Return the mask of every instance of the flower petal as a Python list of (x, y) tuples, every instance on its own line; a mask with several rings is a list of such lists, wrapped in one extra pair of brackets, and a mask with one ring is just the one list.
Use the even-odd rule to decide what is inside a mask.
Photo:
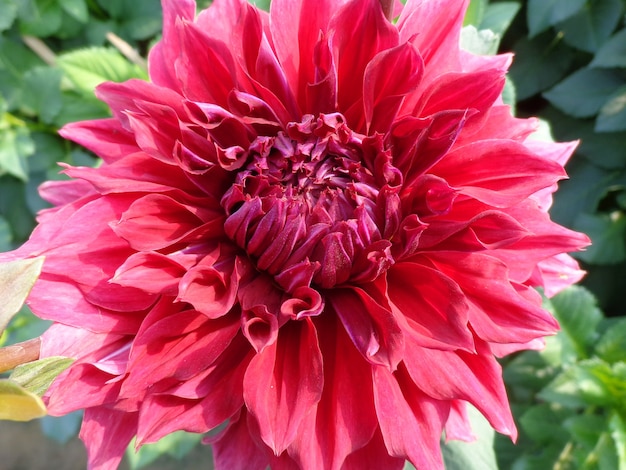
[(89, 462), (89, 468), (93, 470), (116, 470), (122, 459), (129, 442), (136, 432), (137, 424), (137, 413), (130, 413), (106, 407), (96, 407), (85, 409), (82, 425), (79, 436), (86, 444)]
[[(458, 189), (463, 193), (495, 207), (505, 207), (514, 205), (538, 191), (553, 184), (565, 176), (562, 166), (556, 163), (537, 156), (522, 144), (501, 140), (489, 140), (476, 142), (453, 150), (432, 169), (433, 173), (443, 178), (452, 186)], [(502, 172), (500, 168), (506, 168), (507, 172)]]
[(463, 292), (453, 280), (436, 270), (416, 263), (403, 262), (395, 265), (388, 271), (387, 288), (390, 303), (397, 311), (398, 315), (406, 320), (408, 328), (404, 333), (423, 348), (460, 349), (474, 350), (473, 337), (468, 327), (468, 307)]
[(372, 390), (370, 366), (356, 349), (336, 318), (322, 316), (315, 320), (318, 331), (325, 332), (320, 338), (320, 346), (324, 361), (324, 383), (330, 385), (325, 387), (321, 399), (303, 421), (296, 439), (288, 449), (289, 454), (303, 470), (316, 470), (322, 468), (332, 470), (344, 469), (343, 463), (347, 456), (366, 445), (370, 441), (377, 426)]
[[(243, 376), (252, 356), (252, 350), (242, 336), (240, 335), (233, 340), (224, 353), (224, 359), (200, 374), (158, 394), (151, 394), (141, 401), (137, 437), (138, 445), (156, 442), (169, 433), (181, 430), (198, 433), (203, 433), (215, 428), (236, 414), (243, 407)], [(188, 398), (187, 395), (196, 395)], [(192, 386), (195, 390), (191, 393)]]
[(296, 439), (299, 426), (321, 397), (323, 386), (322, 358), (318, 343), (316, 329), (308, 317), (301, 321), (288, 323), (281, 328), (277, 341), (256, 355), (247, 369), (244, 380), (244, 398), (248, 408), (259, 424), (261, 438), (278, 456)]
[[(413, 381), (420, 386), (425, 393), (436, 399), (445, 401), (462, 400), (472, 403), (485, 415), (495, 429), (504, 434), (511, 435), (514, 441), (517, 433), (509, 407), (506, 392), (501, 379), (502, 375), (501, 368), (486, 345), (481, 343), (477, 343), (477, 352), (457, 351), (443, 351), (420, 347), (415, 343), (413, 347), (408, 348), (404, 359), (404, 363)], [(433, 374), (434, 365), (438, 373)]]
[(234, 418), (229, 422), (225, 431), (220, 435), (218, 439), (212, 442), (214, 464), (214, 468), (218, 469), (239, 470), (267, 470), (269, 463), (269, 458), (266, 452), (261, 449), (252, 438), (249, 428), (247, 424), (248, 418), (246, 409), (242, 408), (239, 416)]
[(128, 375), (124, 381), (122, 393), (126, 396), (143, 396), (151, 386), (165, 379), (170, 386), (174, 382), (186, 380), (211, 366), (230, 344), (239, 329), (239, 322), (236, 313), (216, 320), (210, 320), (196, 310), (186, 310), (178, 313), (172, 313), (151, 325), (138, 334), (134, 341), (128, 365)]
[(350, 289), (335, 289), (329, 297), (329, 301), (338, 316), (351, 339), (364, 358), (373, 364), (379, 364), (385, 366), (394, 371), (402, 357), (404, 349), (404, 339), (402, 331), (392, 313), (389, 309), (381, 305), (363, 289), (357, 287)]
[(488, 255), (477, 253), (465, 254), (450, 252), (439, 252), (426, 255), (434, 267), (455, 280), (466, 295), (469, 307), (469, 318), (472, 328), (481, 339), (497, 343), (524, 343), (536, 338), (555, 333), (558, 328), (557, 322), (549, 313), (542, 309), (540, 296), (526, 287), (509, 281), (506, 264)]
[(374, 394), (377, 413), (385, 445), (390, 455), (401, 457), (407, 457), (416, 468), (422, 468), (431, 470), (445, 470), (439, 444), (441, 433), (449, 411), (449, 403), (432, 399), (419, 390), (407, 376), (406, 372), (401, 368), (395, 373), (391, 373), (386, 367), (373, 367)]
[(363, 79), (367, 65), (377, 53), (398, 45), (399, 37), (397, 30), (384, 16), (378, 0), (352, 0), (344, 5), (333, 17), (330, 22), (334, 61), (337, 66), (338, 111), (343, 113), (351, 127), (356, 130), (361, 130), (365, 125), (362, 105)]
[(381, 52), (372, 59), (367, 66), (364, 73), (363, 90), (364, 107), (367, 133), (382, 132), (388, 131), (401, 106), (405, 96), (417, 88), (420, 82), (423, 71), (423, 63), (421, 57), (412, 45), (405, 43)]

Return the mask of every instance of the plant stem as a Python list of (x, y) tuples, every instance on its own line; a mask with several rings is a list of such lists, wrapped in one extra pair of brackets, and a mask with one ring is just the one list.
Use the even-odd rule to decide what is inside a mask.
[(129, 44), (121, 38), (112, 32), (107, 32), (106, 35), (107, 40), (130, 61), (134, 64), (140, 67), (142, 70), (147, 71), (147, 63), (145, 59), (138, 54), (136, 50)]
[(8, 371), (13, 369), (17, 366), (26, 363), (39, 359), (41, 343), (40, 336), (20, 343), (2, 348), (0, 348), (0, 373)]
[(25, 35), (22, 37), (22, 41), (46, 63), (50, 66), (54, 66), (56, 62), (56, 55), (43, 41), (36, 37)]

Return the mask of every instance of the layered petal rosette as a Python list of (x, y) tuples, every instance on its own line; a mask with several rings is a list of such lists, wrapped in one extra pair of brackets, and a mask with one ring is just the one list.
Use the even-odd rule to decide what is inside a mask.
[(552, 222), (546, 211), (575, 144), (539, 143), (527, 139), (538, 126), (534, 119), (515, 119), (500, 98), (511, 56), (478, 57), (459, 49), (459, 36), (467, 0), (408, 0), (394, 23), (387, 19), (378, 0), (272, 0), (269, 15), (242, 0), (217, 0), (199, 15), (192, 0), (163, 0), (164, 36), (149, 55), (150, 80), (101, 84), (96, 95), (111, 107), (113, 118), (67, 125), (61, 134), (93, 151), (104, 160), (99, 168), (66, 167), (70, 181), (44, 183), (40, 193), (56, 207), (43, 211), (30, 241), (7, 257), (46, 256), (45, 266), (28, 302), (37, 315), (55, 322), (43, 336), (42, 356), (70, 356), (77, 361), (54, 382), (46, 397), (54, 416), (85, 408), (81, 435), (88, 448), (91, 469), (115, 469), (133, 436), (140, 447), (176, 430), (210, 434), (216, 469), (401, 469), (406, 458), (421, 470), (443, 469), (439, 438), (470, 438), (466, 404), (475, 406), (499, 433), (516, 435), (496, 356), (539, 345), (542, 337), (556, 332), (557, 322), (542, 308), (537, 286), (552, 294), (580, 279), (582, 273), (567, 253), (584, 247), (589, 239)]

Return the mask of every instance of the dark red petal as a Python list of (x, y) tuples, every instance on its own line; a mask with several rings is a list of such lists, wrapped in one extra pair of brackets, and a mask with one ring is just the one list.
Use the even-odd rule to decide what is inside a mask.
[(229, 93), (238, 86), (237, 77), (237, 67), (231, 51), (226, 43), (210, 36), (211, 31), (203, 31), (194, 23), (185, 21), (178, 24), (178, 30), (183, 44), (177, 64), (181, 72), (177, 76), (181, 82), (181, 87), (184, 94), (188, 99), (205, 103), (213, 103), (223, 107), (227, 106)]
[(374, 394), (376, 409), (384, 441), (389, 454), (393, 456), (408, 458), (416, 468), (432, 470), (444, 470), (443, 461), (440, 448), (440, 438), (449, 410), (449, 406), (447, 402), (435, 400), (429, 397), (416, 387), (402, 367), (394, 374), (384, 367), (373, 367)]
[(305, 417), (320, 399), (323, 387), (322, 357), (317, 340), (317, 332), (310, 319), (287, 323), (281, 328), (277, 341), (267, 347), (253, 358), (246, 372), (244, 380), (244, 398), (248, 408), (259, 424), (261, 438), (277, 455), (281, 454), (297, 437), (299, 427)]
[(184, 173), (179, 169), (159, 162), (142, 152), (137, 152), (125, 156), (115, 163), (97, 168), (83, 167), (72, 167), (62, 164), (60, 165), (66, 168), (65, 172), (68, 176), (88, 181), (101, 194), (126, 193), (131, 186), (135, 192), (159, 193), (176, 190), (181, 191), (189, 190), (196, 193), (196, 190)]
[(176, 295), (178, 292), (178, 283), (185, 273), (185, 267), (181, 265), (172, 258), (157, 252), (139, 252), (130, 256), (116, 271), (115, 276), (109, 281), (124, 286), (135, 287), (149, 293), (171, 295)]
[(171, 197), (159, 194), (149, 194), (138, 199), (124, 212), (118, 222), (111, 225), (116, 234), (128, 241), (131, 247), (137, 250), (144, 251), (158, 250), (174, 244), (183, 238), (190, 232), (202, 224), (201, 212), (192, 207), (186, 206)]
[(220, 261), (206, 256), (196, 265), (190, 268), (181, 278), (177, 300), (190, 303), (199, 311), (210, 318), (217, 318), (229, 312), (236, 302), (239, 280), (242, 274), (241, 270), (246, 270), (240, 264), (232, 253), (227, 253)]
[(436, 252), (427, 254), (428, 258), (436, 268), (455, 280), (468, 298), (470, 324), (479, 337), (486, 341), (500, 343), (525, 343), (536, 338), (555, 333), (558, 328), (557, 322), (549, 313), (542, 309), (540, 296), (526, 287), (509, 281), (507, 266), (499, 260), (486, 254), (474, 253)]
[(523, 145), (515, 142), (502, 140), (489, 140), (476, 142), (454, 150), (432, 168), (432, 173), (444, 178), (450, 185), (458, 189), (463, 193), (495, 207), (508, 207), (520, 202), (537, 191), (550, 186), (566, 176), (561, 165), (538, 156)]
[(199, 374), (182, 382), (178, 385), (166, 390), (159, 394), (149, 394), (141, 403), (137, 436), (138, 445), (157, 441), (167, 434), (180, 430), (199, 433), (203, 433), (215, 428), (236, 414), (243, 407), (243, 378), (252, 356), (252, 350), (243, 337), (239, 335), (232, 342), (213, 366)]
[(188, 310), (171, 314), (153, 324), (138, 334), (134, 342), (128, 366), (128, 376), (124, 381), (122, 393), (126, 396), (143, 396), (151, 386), (164, 379), (170, 383), (189, 379), (212, 365), (230, 344), (239, 329), (239, 321), (237, 313), (215, 320), (210, 320), (196, 310)]
[(396, 150), (394, 154), (394, 165), (402, 172), (404, 179), (403, 195), (414, 192), (419, 178), (439, 161), (447, 156), (449, 150), (453, 146), (463, 127), (470, 113), (464, 110), (452, 110), (438, 113), (425, 119), (408, 116), (398, 119), (392, 126), (390, 140)]
[(460, 69), (459, 47), (460, 33), (464, 16), (469, 0), (447, 0), (431, 1), (409, 0), (402, 11), (397, 23), (397, 27), (400, 33), (401, 42), (410, 41), (420, 52), (424, 60), (426, 73), (425, 79), (429, 82), (445, 72)]
[(302, 110), (303, 109), (304, 95), (307, 84), (317, 81), (314, 64), (310, 57), (320, 36), (328, 30), (328, 22), (336, 6), (336, 2), (329, 0), (310, 1), (306, 0), (275, 0), (270, 5), (270, 28), (272, 35), (273, 45), (290, 87), (296, 96)]
[(112, 163), (125, 155), (131, 154), (137, 151), (138, 147), (133, 134), (122, 128), (122, 127), (117, 119), (109, 118), (104, 119), (70, 123), (66, 124), (58, 133), (63, 137), (73, 141), (87, 148), (102, 158), (106, 163)]
[(394, 120), (406, 95), (416, 89), (420, 82), (423, 71), (423, 63), (420, 56), (413, 46), (407, 42), (396, 47), (382, 51), (373, 58), (367, 66), (364, 73), (363, 90), (364, 107), (367, 133), (371, 134), (375, 132), (386, 133)]
[(162, 0), (163, 18), (163, 40), (153, 47), (149, 55), (149, 67), (151, 80), (158, 85), (176, 90), (180, 89), (180, 84), (176, 70), (177, 60), (180, 56), (180, 52), (183, 46), (178, 32), (177, 23), (182, 19), (189, 20), (193, 20), (196, 10), (196, 5), (194, 0)]
[(354, 287), (350, 289), (334, 289), (328, 299), (341, 321), (348, 334), (357, 348), (366, 359), (373, 364), (383, 365), (394, 371), (404, 352), (404, 340), (403, 333), (392, 312), (387, 308), (380, 304), (369, 294), (361, 288)]
[[(481, 342), (477, 342), (477, 353), (462, 351), (443, 351), (420, 347), (416, 342), (412, 347), (408, 347), (403, 361), (413, 381), (428, 395), (439, 400), (463, 400), (469, 402), (485, 415), (495, 429), (504, 434), (511, 435), (514, 440), (517, 434), (509, 406), (508, 400), (502, 379), (502, 371), (489, 348)], [(433, 375), (433, 367), (436, 367), (437, 373)]]
[(440, 77), (423, 92), (415, 110), (415, 115), (422, 116), (428, 116), (439, 112), (458, 109), (458, 110), (475, 109), (482, 113), (487, 111), (501, 94), (504, 86), (504, 71), (495, 69), (471, 73), (450, 73)]
[(97, 470), (113, 470), (117, 469), (132, 438), (136, 434), (137, 424), (137, 413), (131, 413), (117, 410), (107, 407), (94, 407), (85, 410), (82, 424), (79, 436), (86, 444), (90, 469)]
[(453, 440), (459, 440), (467, 442), (472, 442), (477, 438), (473, 433), (469, 416), (467, 410), (467, 403), (459, 400), (452, 400), (451, 403), (450, 414), (446, 423), (445, 429), (446, 441)]
[(319, 331), (324, 331), (319, 341), (324, 361), (324, 390), (320, 401), (303, 421), (296, 439), (288, 449), (289, 453), (302, 469), (340, 469), (346, 457), (369, 442), (377, 426), (377, 419), (375, 414), (371, 378), (371, 365), (365, 360), (354, 346), (336, 317), (327, 315), (318, 317), (315, 321)]
[(227, 429), (222, 433), (218, 439), (212, 442), (214, 464), (215, 470), (267, 470), (269, 463), (268, 452), (260, 448), (252, 438), (247, 424), (248, 418), (246, 409), (242, 408), (238, 417), (233, 417), (229, 423)]
[(122, 83), (112, 82), (104, 82), (96, 88), (96, 96), (100, 99), (108, 104), (116, 118), (124, 129), (130, 132), (128, 113), (142, 114), (146, 114), (147, 108), (145, 108), (146, 104), (152, 104), (159, 109), (169, 109), (173, 111), (176, 116), (185, 116), (185, 111), (181, 95), (177, 93), (173, 89), (159, 86), (153, 83), (138, 79), (132, 79)]
[(463, 292), (453, 280), (436, 270), (416, 263), (402, 262), (393, 266), (388, 272), (388, 294), (390, 303), (407, 323), (408, 328), (404, 334), (422, 347), (439, 348), (449, 350), (463, 349), (470, 350), (474, 348), (473, 336), (468, 327), (468, 306)]
[[(363, 78), (367, 65), (378, 52), (397, 46), (399, 41), (399, 36), (395, 27), (385, 18), (378, 0), (353, 0), (342, 6), (330, 21), (330, 32), (332, 39), (334, 62), (337, 66), (338, 110), (345, 115), (351, 128), (358, 131), (365, 127), (362, 105), (358, 106), (363, 100)], [(353, 114), (347, 111), (355, 105)]]
[(363, 470), (369, 468), (391, 470), (402, 470), (405, 466), (405, 458), (394, 457), (390, 456), (386, 447), (379, 427), (377, 428), (375, 434), (367, 445), (351, 454), (347, 457), (341, 470)]

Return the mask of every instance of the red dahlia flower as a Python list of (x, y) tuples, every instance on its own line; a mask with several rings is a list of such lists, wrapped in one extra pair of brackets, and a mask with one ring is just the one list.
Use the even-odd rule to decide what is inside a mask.
[(556, 321), (542, 308), (537, 286), (551, 294), (581, 278), (576, 263), (564, 253), (584, 247), (588, 238), (551, 222), (546, 211), (574, 144), (537, 143), (526, 138), (537, 128), (535, 119), (515, 119), (500, 98), (511, 56), (477, 57), (459, 49), (459, 35), (467, 0), (408, 0), (395, 24), (386, 19), (378, 0), (273, 0), (269, 15), (240, 0), (217, 0), (198, 16), (192, 0), (164, 0), (164, 34), (149, 56), (151, 82), (107, 83), (96, 94), (112, 108), (114, 118), (68, 125), (61, 134), (98, 154), (105, 162), (98, 168), (66, 167), (70, 181), (45, 183), (41, 195), (57, 207), (42, 212), (30, 241), (6, 258), (46, 255), (44, 270), (29, 300), (35, 314), (55, 322), (43, 337), (42, 356), (75, 356), (76, 362), (56, 380), (46, 396), (51, 415), (85, 409), (81, 435), (88, 448), (91, 468), (115, 468), (133, 435), (141, 446), (179, 429), (203, 434), (225, 424), (210, 440), (217, 469), (400, 469), (407, 458), (419, 469), (443, 468), (439, 442), (443, 430), (448, 438), (469, 438), (466, 403), (474, 405), (500, 433), (516, 436), (496, 356), (532, 346), (557, 329)]

